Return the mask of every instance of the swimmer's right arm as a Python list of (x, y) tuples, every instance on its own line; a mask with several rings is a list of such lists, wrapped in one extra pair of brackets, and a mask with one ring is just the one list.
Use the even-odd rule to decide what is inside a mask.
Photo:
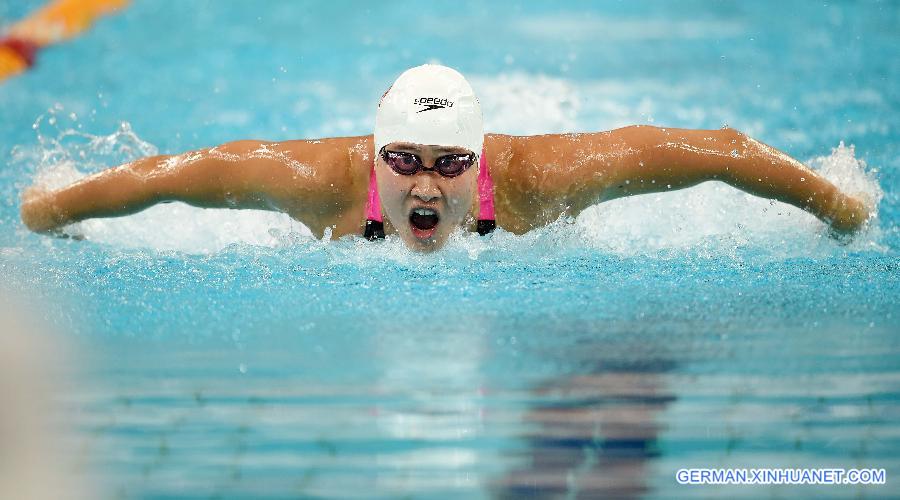
[(21, 217), (26, 226), (34, 232), (55, 233), (65, 225), (90, 218), (122, 216), (135, 213), (161, 202), (178, 201), (205, 208), (246, 208), (285, 211), (299, 219), (316, 233), (342, 205), (342, 190), (332, 188), (347, 182), (347, 169), (341, 166), (348, 163), (348, 137), (318, 141), (292, 141), (280, 144), (255, 141), (237, 141), (213, 148), (185, 153), (180, 155), (148, 157), (97, 173), (57, 190), (46, 190), (36, 185), (28, 189), (22, 195)]

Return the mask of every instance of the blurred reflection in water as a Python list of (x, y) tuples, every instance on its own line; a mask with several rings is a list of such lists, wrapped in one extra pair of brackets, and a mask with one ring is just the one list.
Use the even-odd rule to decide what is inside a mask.
[(379, 471), (377, 481), (381, 492), (433, 491), (458, 492), (477, 488), (483, 477), (480, 472), (499, 463), (495, 456), (486, 456), (494, 450), (480, 450), (472, 445), (485, 437), (485, 386), (484, 365), (487, 352), (485, 338), (489, 335), (490, 325), (483, 324), (478, 318), (469, 318), (454, 324), (431, 323), (415, 330), (397, 322), (375, 324), (375, 358), (379, 373), (374, 389), (380, 394), (379, 402), (373, 410), (379, 433), (384, 439), (395, 443), (394, 449), (379, 450), (376, 456)]
[(661, 430), (660, 415), (675, 399), (666, 386), (665, 373), (671, 371), (673, 363), (663, 359), (650, 359), (636, 363), (599, 362), (587, 373), (549, 380), (534, 389), (533, 395), (536, 402), (524, 418), (535, 427), (524, 436), (529, 446), (521, 457), (523, 465), (506, 474), (495, 484), (495, 494), (502, 498), (637, 498), (649, 492), (650, 461), (659, 455), (657, 440)]
[[(406, 330), (396, 324), (373, 324), (376, 341), (373, 357), (379, 367), (379, 380), (375, 383), (380, 399), (372, 412), (383, 440), (394, 445), (377, 452), (377, 488), (381, 493), (423, 491), (438, 494), (486, 489), (495, 497), (637, 498), (650, 492), (651, 463), (659, 454), (657, 440), (663, 429), (659, 417), (676, 398), (667, 386), (666, 374), (674, 370), (675, 363), (666, 358), (664, 346), (646, 346), (623, 357), (624, 346), (598, 345), (599, 340), (588, 340), (588, 345), (548, 329), (546, 336), (570, 347), (546, 350), (540, 344), (496, 347), (504, 329), (483, 319), (472, 317), (453, 324), (430, 325), (421, 331)], [(564, 375), (497, 378), (496, 373), (506, 371), (509, 363), (527, 363), (531, 356), (541, 357), (545, 363), (570, 368)]]

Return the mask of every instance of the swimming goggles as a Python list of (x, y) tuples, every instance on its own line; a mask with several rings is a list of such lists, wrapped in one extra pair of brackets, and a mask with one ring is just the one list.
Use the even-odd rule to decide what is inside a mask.
[(437, 158), (433, 167), (429, 168), (424, 166), (419, 156), (412, 153), (404, 152), (390, 151), (382, 147), (379, 154), (386, 164), (395, 172), (402, 175), (413, 175), (421, 171), (434, 171), (445, 177), (454, 177), (463, 173), (475, 163), (477, 156), (473, 153), (445, 155)]

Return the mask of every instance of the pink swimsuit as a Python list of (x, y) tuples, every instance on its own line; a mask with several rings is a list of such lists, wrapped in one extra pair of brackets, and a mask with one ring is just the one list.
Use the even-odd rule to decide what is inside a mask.
[[(477, 222), (477, 230), (480, 235), (486, 235), (496, 228), (493, 198), (493, 182), (489, 172), (485, 155), (483, 150), (479, 161), (480, 169), (477, 181), (479, 200), (479, 218)], [(375, 174), (375, 168), (373, 160), (366, 205), (366, 223), (364, 233), (364, 237), (370, 240), (381, 239), (385, 237), (384, 233), (382, 213)]]

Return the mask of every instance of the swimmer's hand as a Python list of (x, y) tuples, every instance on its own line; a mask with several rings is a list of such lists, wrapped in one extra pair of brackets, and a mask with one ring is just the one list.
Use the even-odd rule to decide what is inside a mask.
[(21, 197), (21, 208), (20, 213), (23, 223), (32, 231), (40, 233), (64, 237), (67, 236), (60, 229), (62, 225), (60, 214), (54, 208), (52, 203), (53, 191), (44, 187), (35, 185), (24, 190)]
[(830, 226), (830, 235), (840, 240), (846, 239), (860, 231), (875, 214), (874, 203), (864, 195), (860, 194), (854, 196), (839, 195), (833, 203), (825, 220)]

